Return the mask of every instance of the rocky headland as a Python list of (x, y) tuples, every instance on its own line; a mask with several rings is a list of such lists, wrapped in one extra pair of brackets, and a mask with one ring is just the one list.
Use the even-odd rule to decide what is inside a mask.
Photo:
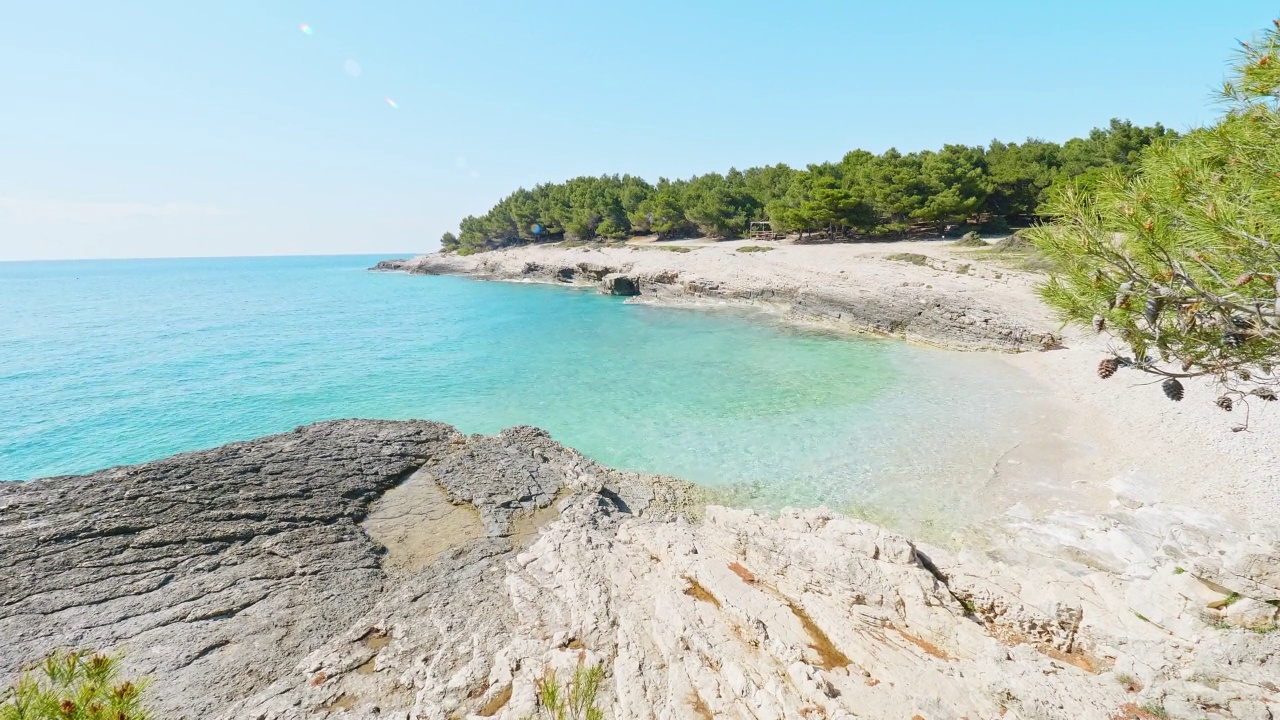
[(495, 437), (469, 436), (433, 422), (342, 421), (88, 476), (0, 484), (0, 677), (5, 680), (55, 647), (92, 647), (122, 652), (129, 671), (153, 678), (149, 696), (165, 718), (520, 718), (534, 711), (535, 683), (550, 669), (600, 663), (607, 673), (599, 701), (613, 718), (1179, 718), (1280, 716), (1280, 551), (1273, 536), (1254, 533), (1214, 512), (1158, 502), (1141, 485), (1115, 484), (1116, 502), (1101, 514), (1009, 515), (966, 531), (947, 549), (917, 543), (888, 530), (822, 509), (784, 512), (776, 517), (711, 505), (685, 482), (603, 468), (533, 428), (513, 428)]
[[(959, 257), (945, 257), (935, 252), (940, 243), (906, 243), (820, 246), (770, 245), (768, 251), (740, 252), (747, 240), (713, 244), (634, 244), (618, 247), (525, 246), (464, 256), (442, 253), (380, 263), (376, 270), (429, 274), (463, 275), (479, 279), (536, 282), (595, 288), (604, 293), (666, 304), (732, 303), (769, 310), (798, 322), (813, 323), (955, 349), (1017, 351), (1055, 348), (1059, 341), (1052, 318), (1029, 293), (1029, 275)], [(920, 246), (934, 249), (929, 255), (917, 252)]]

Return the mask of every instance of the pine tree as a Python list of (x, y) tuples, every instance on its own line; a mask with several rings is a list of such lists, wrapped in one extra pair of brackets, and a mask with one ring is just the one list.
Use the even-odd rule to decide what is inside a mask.
[(83, 651), (54, 653), (16, 679), (12, 686), (0, 693), (0, 720), (150, 720), (153, 716), (144, 706), (142, 696), (147, 684), (119, 678), (119, 662), (117, 658)]
[(1230, 109), (1217, 124), (1174, 139), (1159, 141), (1144, 151), (1133, 173), (1111, 168), (1093, 185), (1071, 184), (1052, 194), (1046, 211), (1055, 221), (1028, 233), (1035, 244), (1053, 260), (1056, 270), (1040, 290), (1042, 297), (1068, 320), (1110, 332), (1121, 344), (1113, 353), (1121, 365), (1177, 382), (1162, 384), (1166, 396), (1180, 401), (1184, 389), (1178, 379), (1209, 377), (1224, 387), (1218, 406), (1229, 411), (1235, 401), (1273, 396), (1280, 380), (1272, 371), (1280, 352), (1280, 58), (1280, 20), (1259, 39), (1243, 45), (1222, 94)]

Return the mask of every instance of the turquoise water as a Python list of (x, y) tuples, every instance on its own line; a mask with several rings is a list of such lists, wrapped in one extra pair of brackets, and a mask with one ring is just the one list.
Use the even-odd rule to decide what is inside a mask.
[(654, 308), (574, 289), (366, 272), (377, 257), (0, 263), (0, 480), (88, 472), (286, 430), (308, 422), (340, 417), (427, 418), (449, 422), (468, 432), (492, 432), (514, 424), (535, 424), (599, 461), (619, 467), (668, 473), (707, 485), (735, 488), (740, 501), (768, 507), (823, 504), (926, 518), (949, 515), (977, 502), (992, 463), (1026, 422), (1027, 383), (990, 358), (925, 350), (902, 343), (820, 335), (773, 326), (756, 315)]

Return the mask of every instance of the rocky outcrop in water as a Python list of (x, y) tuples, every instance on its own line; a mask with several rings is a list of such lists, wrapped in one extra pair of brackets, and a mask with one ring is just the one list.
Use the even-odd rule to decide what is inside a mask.
[(825, 510), (788, 511), (775, 518), (716, 506), (700, 514), (698, 494), (680, 481), (604, 469), (531, 427), (469, 438), (440, 423), (346, 421), (95, 475), (0, 485), (0, 673), (6, 676), (56, 646), (89, 646), (122, 650), (130, 669), (154, 677), (152, 696), (167, 716), (197, 718), (520, 718), (534, 710), (535, 684), (552, 667), (567, 672), (580, 662), (603, 664), (608, 674), (599, 700), (610, 717), (921, 718), (1268, 718), (1280, 716), (1280, 632), (1276, 632), (1280, 558), (1274, 540), (1240, 531), (1214, 515), (1126, 496), (1105, 516), (1062, 513), (1039, 519), (1015, 515), (969, 530), (958, 552), (921, 545), (884, 529)]
[(391, 259), (378, 262), (371, 270), (382, 272), (401, 272), (407, 270), (408, 266), (411, 261), (408, 259)]

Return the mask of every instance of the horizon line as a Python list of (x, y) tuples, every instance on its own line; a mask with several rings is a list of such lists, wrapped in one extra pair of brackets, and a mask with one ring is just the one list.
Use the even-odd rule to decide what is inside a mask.
[(412, 257), (428, 253), (430, 251), (413, 251), (408, 253), (375, 252), (317, 253), (294, 254), (290, 253), (276, 253), (256, 255), (200, 255), (154, 256), (98, 257), (70, 258), (42, 258), (12, 259), (0, 258), (0, 263), (41, 263), (64, 262), (106, 262), (168, 260), (202, 260), (284, 258), (354, 257), (361, 256), (393, 256)]

